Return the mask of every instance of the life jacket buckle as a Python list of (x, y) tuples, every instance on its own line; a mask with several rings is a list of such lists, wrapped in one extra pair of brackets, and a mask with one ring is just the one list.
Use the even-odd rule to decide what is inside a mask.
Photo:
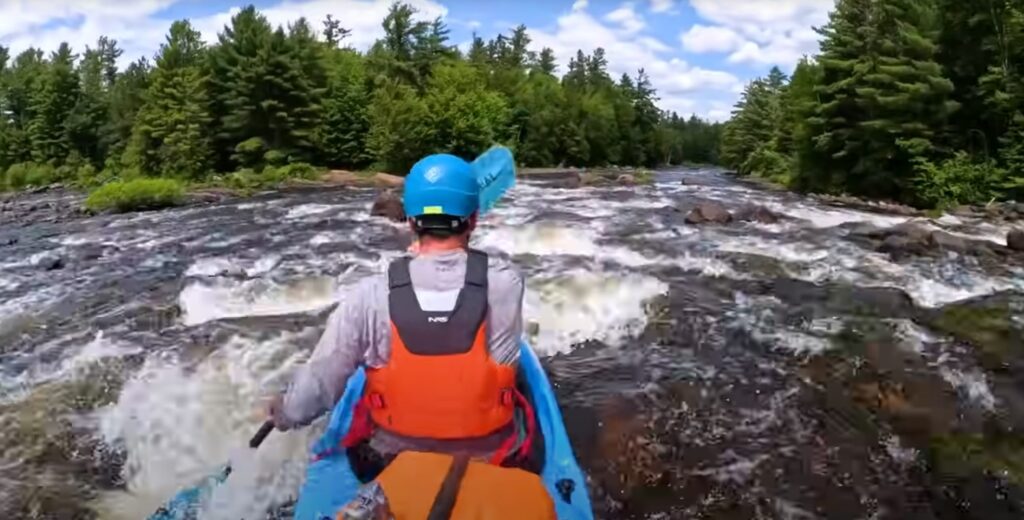
[(385, 402), (382, 394), (376, 393), (372, 393), (367, 396), (369, 404), (372, 408), (379, 409), (385, 409)]
[(501, 389), (500, 400), (501, 405), (506, 407), (510, 407), (514, 406), (515, 402), (515, 398), (513, 389), (507, 388)]

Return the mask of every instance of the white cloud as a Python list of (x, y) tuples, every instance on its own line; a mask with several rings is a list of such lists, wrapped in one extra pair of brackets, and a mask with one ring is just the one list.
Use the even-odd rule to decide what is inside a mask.
[(620, 26), (622, 30), (629, 34), (634, 34), (644, 29), (646, 24), (642, 17), (635, 11), (633, 2), (627, 2), (617, 9), (605, 15), (604, 19)]
[(572, 12), (585, 11), (589, 4), (588, 0), (575, 0), (572, 6)]
[(78, 1), (56, 0), (44, 2), (0, 0), (3, 13), (0, 17), (0, 44), (10, 47), (12, 55), (33, 46), (46, 50), (55, 50), (62, 41), (66, 41), (79, 53), (88, 45), (93, 46), (100, 36), (105, 35), (115, 38), (126, 51), (140, 52), (156, 48), (168, 25), (151, 17), (176, 0), (139, 0), (124, 3), (99, 0), (84, 0)]
[[(820, 36), (811, 29), (822, 25), (827, 21), (829, 11), (834, 7), (834, 0), (735, 0), (728, 2), (716, 0), (689, 0), (692, 6), (699, 16), (718, 25), (714, 27), (696, 26), (682, 36), (685, 48), (688, 43), (687, 37), (698, 27), (707, 35), (714, 30), (715, 44), (708, 43), (708, 52), (732, 52), (728, 62), (735, 63), (772, 64), (791, 68), (803, 55), (816, 53)], [(701, 48), (702, 43), (693, 35), (689, 40), (689, 45)], [(738, 38), (727, 36), (730, 32)]]
[(685, 50), (696, 53), (705, 53), (709, 52), (720, 53), (731, 52), (742, 46), (747, 41), (733, 30), (726, 27), (696, 24), (680, 36)]
[(676, 0), (650, 0), (650, 9), (652, 12), (659, 13), (670, 12), (674, 6)]
[[(130, 62), (141, 56), (151, 57), (163, 42), (172, 20), (154, 17), (160, 12), (180, 0), (134, 0), (130, 2), (116, 2), (101, 0), (72, 1), (60, 0), (33, 2), (29, 0), (0, 0), (4, 11), (0, 21), (0, 44), (10, 46), (14, 54), (31, 46), (52, 50), (65, 40), (79, 52), (87, 45), (93, 45), (101, 34), (117, 39), (124, 52), (121, 62)], [(343, 26), (353, 32), (345, 42), (358, 49), (367, 49), (382, 33), (381, 22), (389, 7), (389, 3), (372, 0), (285, 0), (259, 10), (274, 25), (286, 25), (301, 17), (306, 17), (315, 30), (319, 30), (322, 21), (329, 13), (342, 20)], [(239, 9), (235, 7), (223, 12), (190, 20), (210, 43)], [(406, 0), (418, 10), (420, 20), (447, 16), (447, 8), (432, 0)]]
[(575, 11), (559, 17), (553, 31), (532, 28), (528, 30), (532, 40), (531, 46), (535, 51), (547, 46), (553, 49), (564, 72), (566, 63), (580, 50), (588, 54), (598, 47), (605, 48), (609, 72), (616, 79), (624, 73), (634, 76), (638, 68), (644, 67), (660, 97), (659, 106), (665, 109), (685, 113), (697, 110), (699, 114), (704, 107), (698, 99), (732, 92), (742, 82), (731, 73), (695, 67), (678, 58), (671, 58), (664, 55), (671, 49), (659, 40), (647, 34), (633, 34), (623, 30), (613, 21), (602, 22), (585, 12)]

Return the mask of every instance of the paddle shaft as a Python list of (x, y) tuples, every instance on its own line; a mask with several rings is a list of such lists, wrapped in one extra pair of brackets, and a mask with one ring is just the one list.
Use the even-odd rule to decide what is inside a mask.
[(271, 421), (266, 421), (249, 441), (249, 447), (254, 449), (260, 446), (265, 439), (274, 428), (274, 423)]

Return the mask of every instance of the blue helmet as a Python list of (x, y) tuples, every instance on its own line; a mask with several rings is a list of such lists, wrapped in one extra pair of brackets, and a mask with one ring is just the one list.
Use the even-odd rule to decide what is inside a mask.
[(471, 165), (463, 159), (447, 154), (435, 154), (423, 158), (414, 165), (405, 180), (404, 191), (404, 209), (407, 216), (412, 218), (430, 215), (446, 215), (465, 219), (478, 210), (480, 189)]

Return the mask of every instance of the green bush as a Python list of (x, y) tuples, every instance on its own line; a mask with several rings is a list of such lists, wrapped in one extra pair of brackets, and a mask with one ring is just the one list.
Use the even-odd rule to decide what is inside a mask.
[(997, 197), (1006, 176), (1004, 170), (1000, 169), (994, 161), (975, 162), (965, 152), (958, 152), (954, 157), (937, 164), (922, 158), (916, 159), (914, 184), (916, 189), (916, 196), (924, 206), (943, 209), (963, 204), (981, 204), (986, 203)]
[(85, 203), (88, 209), (95, 212), (111, 210), (117, 212), (122, 212), (157, 209), (178, 205), (185, 199), (185, 188), (179, 181), (163, 178), (140, 178), (135, 180), (109, 182), (90, 193)]
[(34, 187), (45, 186), (57, 181), (57, 172), (51, 165), (45, 164), (39, 164), (31, 162), (24, 162), (15, 164), (9, 167), (6, 174), (5, 183), (7, 189), (20, 189), (28, 187)]
[(790, 175), (792, 170), (790, 162), (786, 158), (770, 148), (769, 146), (761, 146), (754, 151), (740, 167), (740, 172), (745, 175), (752, 175), (758, 177), (767, 179), (784, 184), (788, 184)]
[(266, 144), (260, 137), (254, 137), (238, 143), (235, 147), (232, 159), (244, 167), (257, 167), (263, 159), (266, 148)]
[(269, 182), (282, 182), (291, 179), (315, 179), (320, 172), (319, 169), (307, 163), (295, 163), (275, 168), (265, 168), (262, 174)]
[(279, 150), (269, 150), (263, 155), (263, 159), (266, 164), (272, 166), (281, 166), (286, 164), (288, 160), (288, 155), (283, 152)]

